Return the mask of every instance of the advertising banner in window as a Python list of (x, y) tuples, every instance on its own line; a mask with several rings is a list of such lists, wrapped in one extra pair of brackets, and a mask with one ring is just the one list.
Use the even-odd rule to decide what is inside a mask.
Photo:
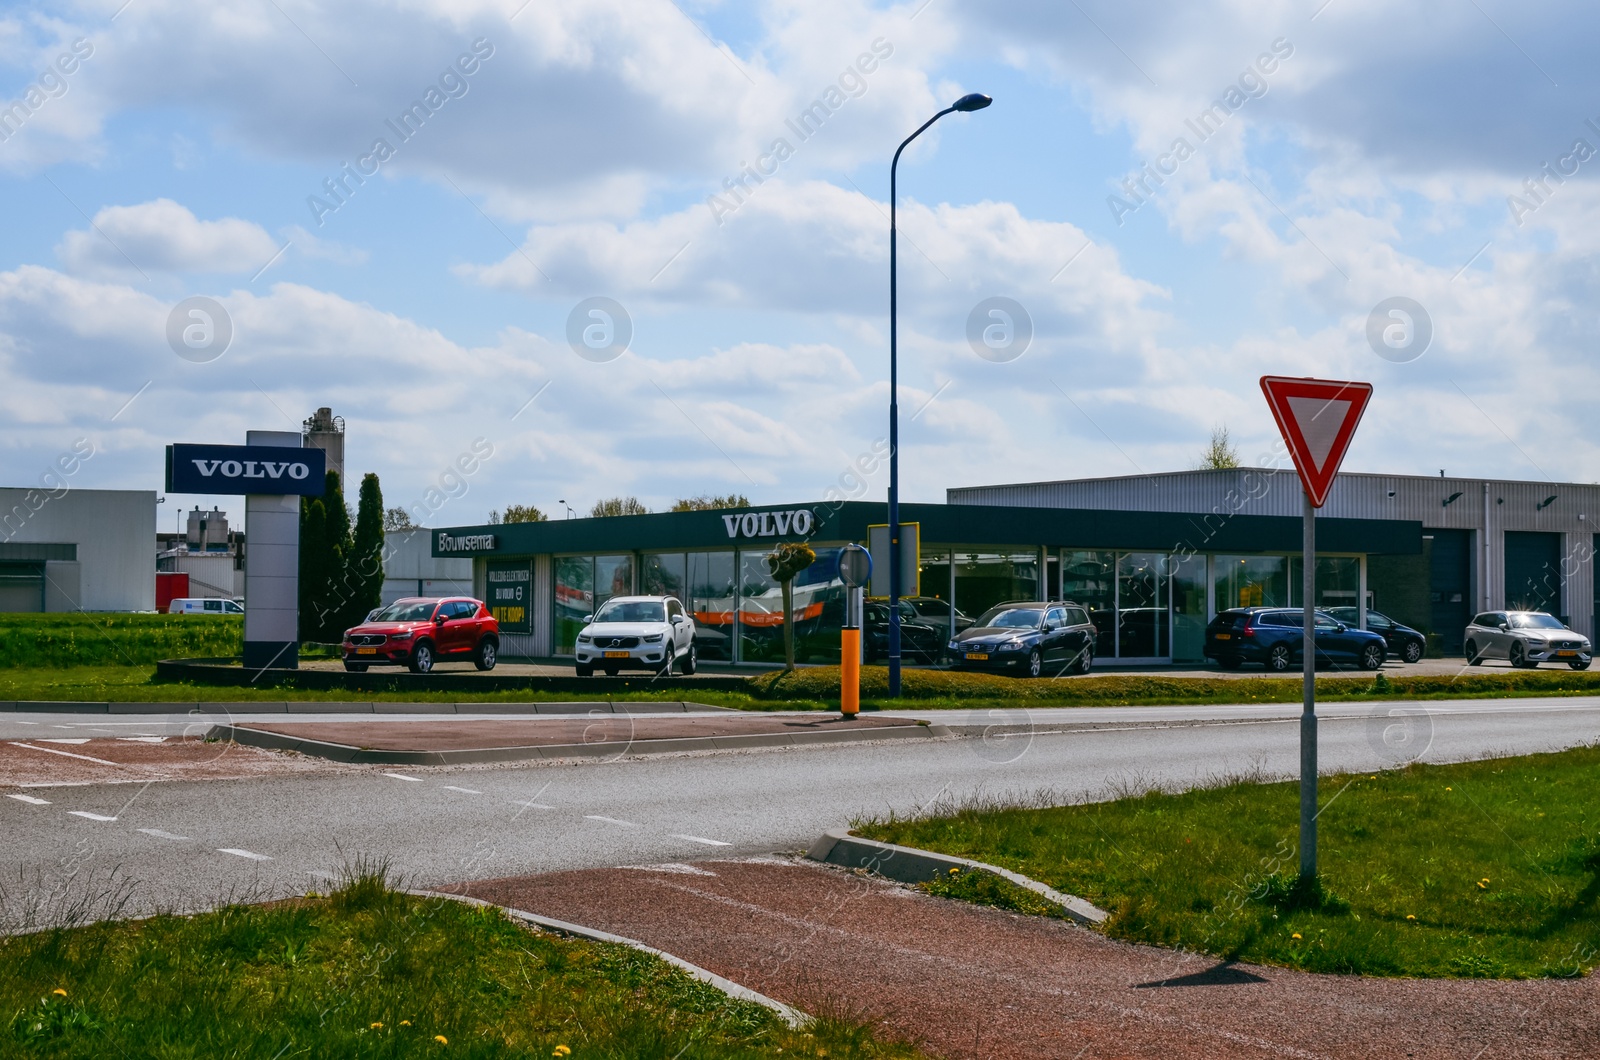
[(490, 563), (487, 568), (487, 605), (503, 633), (531, 633), (532, 578), (529, 563)]

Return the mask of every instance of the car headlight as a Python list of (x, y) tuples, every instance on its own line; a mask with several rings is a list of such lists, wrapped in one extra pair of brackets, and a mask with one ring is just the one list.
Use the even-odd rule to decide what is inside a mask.
[(962, 645), (959, 641), (951, 640), (947, 646), (950, 651), (958, 651), (962, 649)]
[(577, 642), (583, 644), (588, 644), (592, 643), (592, 636), (585, 634), (580, 634), (577, 638)]
[(389, 634), (389, 640), (396, 641), (409, 639), (414, 635), (414, 631), (403, 631), (405, 632), (400, 632)]
[(1026, 645), (1022, 642), (1013, 640), (999, 644), (997, 650), (1002, 651), (1015, 651), (1023, 649)]
[(644, 643), (658, 643), (662, 642), (665, 634), (657, 633), (655, 634), (646, 635), (641, 638)]

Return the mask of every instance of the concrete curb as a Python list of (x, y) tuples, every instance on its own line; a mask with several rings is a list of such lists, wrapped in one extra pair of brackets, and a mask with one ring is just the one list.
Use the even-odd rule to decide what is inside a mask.
[(485, 692), (511, 691), (568, 693), (681, 690), (699, 690), (744, 693), (750, 691), (744, 675), (730, 674), (676, 675), (667, 679), (645, 671), (630, 671), (629, 676), (595, 676), (482, 673), (471, 670), (439, 670), (426, 674), (412, 674), (403, 667), (379, 667), (360, 673), (321, 668), (244, 670), (235, 659), (218, 658), (164, 659), (155, 663), (157, 679), (217, 686), (272, 687), (355, 692), (379, 692), (452, 691), (467, 695)]
[(684, 713), (743, 713), (737, 709), (685, 701), (623, 701), (604, 699), (588, 701), (509, 703), (435, 702), (356, 702), (334, 701), (247, 702), (99, 702), (77, 701), (0, 701), (0, 713), (149, 714), (255, 714), (260, 713), (397, 714), (447, 714), (564, 715), (594, 713), (629, 714)]
[(425, 890), (406, 890), (408, 894), (421, 897), (440, 898), (478, 907), (499, 909), (509, 917), (531, 924), (544, 931), (599, 942), (625, 946), (650, 954), (682, 970), (695, 979), (708, 984), (737, 1000), (760, 1005), (774, 1012), (792, 1028), (803, 1029), (812, 1022), (812, 1017), (783, 1003), (759, 993), (676, 956), (635, 940), (584, 926), (545, 917), (529, 912), (499, 905), (468, 896)]
[(900, 882), (922, 883), (948, 873), (951, 868), (975, 869), (993, 873), (1060, 906), (1072, 920), (1085, 925), (1098, 925), (1108, 918), (1109, 913), (1080, 898), (1057, 891), (1045, 884), (1009, 870), (982, 862), (918, 849), (879, 842), (851, 835), (847, 829), (834, 829), (824, 833), (807, 852), (807, 857), (820, 862), (852, 868), (864, 868)]
[(443, 765), (610, 757), (733, 749), (822, 745), (898, 739), (930, 739), (948, 735), (941, 726), (921, 725), (867, 728), (828, 732), (779, 733), (598, 742), (585, 744), (540, 745), (435, 751), (374, 749), (322, 741), (241, 726), (218, 724), (209, 729), (206, 740), (230, 741), (248, 746), (297, 752), (345, 763), (405, 765)]

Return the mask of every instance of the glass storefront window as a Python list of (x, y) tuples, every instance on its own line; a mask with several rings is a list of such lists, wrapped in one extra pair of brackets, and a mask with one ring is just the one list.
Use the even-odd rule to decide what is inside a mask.
[(732, 661), (735, 630), (736, 588), (734, 573), (734, 552), (724, 552), (697, 552), (687, 554), (687, 579), (690, 596), (690, 606), (696, 625), (696, 645), (699, 658)]
[(1220, 611), (1231, 608), (1256, 606), (1289, 607), (1288, 586), (1288, 558), (1283, 556), (1229, 556), (1219, 555), (1214, 557), (1213, 574), (1216, 610)]
[(557, 557), (554, 563), (555, 582), (554, 587), (554, 650), (556, 654), (573, 654), (575, 647), (576, 636), (584, 625), (583, 618), (594, 611), (594, 570), (593, 557), (587, 556)]
[(633, 557), (629, 555), (614, 555), (594, 557), (595, 571), (595, 596), (594, 603), (597, 607), (613, 596), (633, 595)]
[[(1360, 559), (1356, 557), (1320, 557), (1316, 560), (1314, 604), (1319, 608), (1359, 606)], [(1299, 607), (1303, 577), (1303, 560), (1298, 556), (1290, 558), (1289, 584), (1294, 605)]]
[(1205, 630), (1209, 620), (1207, 609), (1207, 557), (1203, 555), (1173, 556), (1170, 562), (1171, 574), (1172, 658), (1174, 662), (1198, 662), (1203, 660)]
[(1118, 656), (1122, 658), (1158, 658), (1167, 656), (1169, 651), (1168, 581), (1168, 556), (1163, 553), (1124, 553), (1119, 556), (1117, 569), (1118, 591)]
[(1109, 659), (1115, 655), (1114, 596), (1115, 553), (1107, 551), (1069, 551), (1062, 552), (1062, 599), (1082, 604), (1088, 610), (1097, 630), (1096, 656)]
[(955, 607), (975, 619), (995, 604), (1007, 601), (1034, 601), (1040, 599), (1039, 553), (1035, 550), (998, 552), (956, 552), (954, 561)]
[(641, 595), (671, 596), (685, 602), (686, 568), (686, 557), (684, 553), (646, 554), (641, 560)]
[(767, 551), (740, 551), (739, 556), (739, 582), (738, 625), (739, 661), (781, 662), (783, 658), (782, 639), (782, 609), (781, 592), (777, 582), (772, 579), (766, 560)]

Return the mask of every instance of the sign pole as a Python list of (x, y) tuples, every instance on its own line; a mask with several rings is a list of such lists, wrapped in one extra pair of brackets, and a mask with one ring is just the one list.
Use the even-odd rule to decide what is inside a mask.
[(1303, 506), (1303, 709), (1300, 726), (1301, 773), (1300, 794), (1300, 877), (1308, 882), (1317, 875), (1317, 815), (1318, 811), (1317, 724), (1315, 713), (1315, 624), (1314, 592), (1315, 580), (1315, 507), (1310, 493), (1305, 491)]

